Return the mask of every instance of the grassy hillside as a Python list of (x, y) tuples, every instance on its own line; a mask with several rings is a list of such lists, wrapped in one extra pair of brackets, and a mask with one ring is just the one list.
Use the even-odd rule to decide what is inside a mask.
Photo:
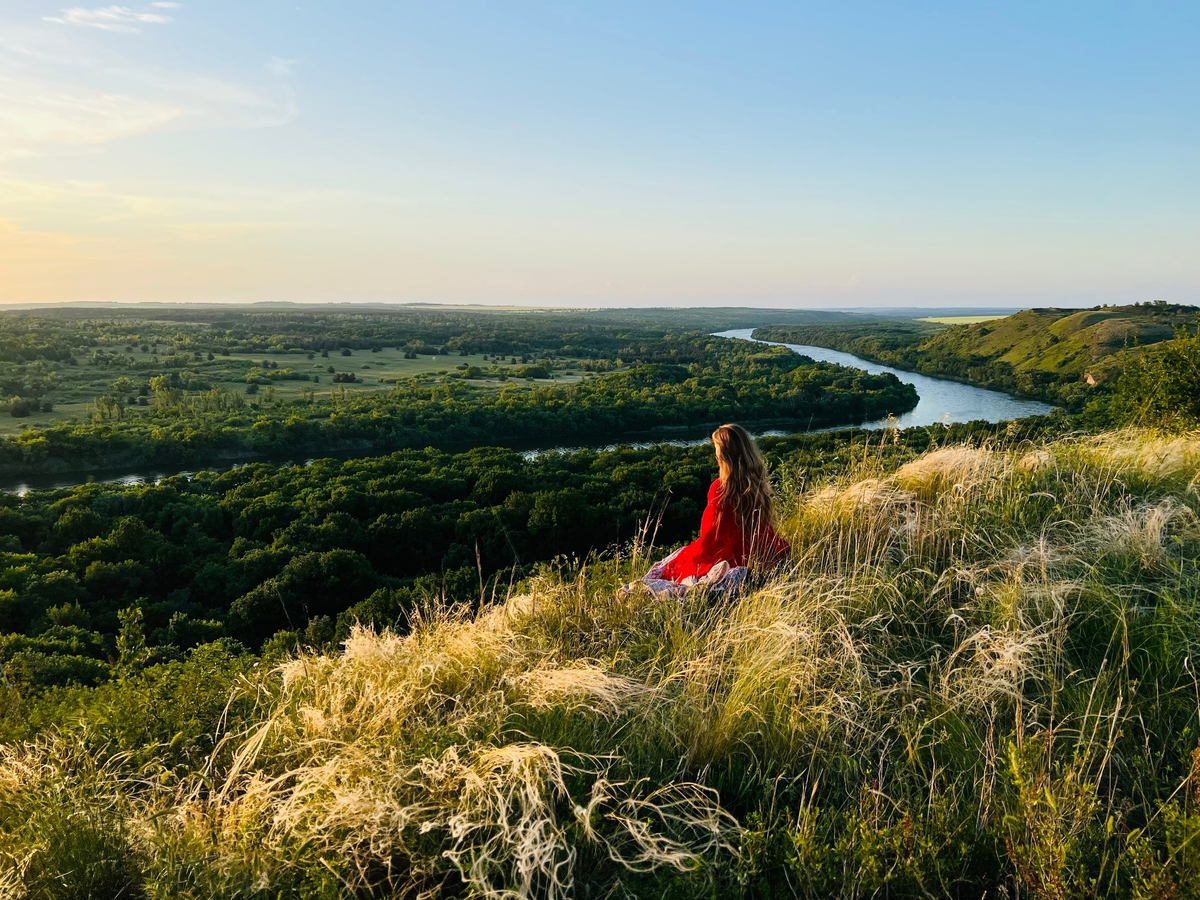
[(921, 351), (930, 357), (979, 358), (1011, 367), (1013, 373), (1045, 373), (1057, 384), (1086, 382), (1088, 374), (1098, 383), (1104, 383), (1121, 365), (1124, 352), (1139, 346), (1147, 346), (1171, 339), (1180, 325), (1194, 326), (1198, 308), (1166, 304), (1104, 308), (1079, 311), (1034, 308), (997, 321), (947, 331), (926, 342)]
[(783, 571), (734, 600), (694, 594), (682, 602), (615, 593), (619, 583), (647, 567), (646, 550), (584, 568), (550, 570), (477, 611), (430, 606), (413, 615), (409, 634), (355, 632), (338, 652), (302, 654), (276, 666), (227, 665), (212, 644), (172, 667), (143, 667), (135, 628), (122, 638), (123, 678), (90, 692), (58, 695), (60, 727), (0, 749), (0, 894), (35, 897), (788, 897), (1186, 897), (1200, 894), (1200, 706), (1193, 661), (1200, 652), (1200, 436), (1129, 431), (1038, 446), (945, 446), (895, 467), (876, 449), (844, 477), (782, 489), (782, 526), (796, 552)]
[(986, 322), (942, 328), (931, 322), (896, 322), (883, 327), (840, 323), (759, 328), (755, 337), (832, 347), (888, 364), (928, 374), (959, 379), (1074, 406), (1082, 405), (1099, 388), (1110, 387), (1130, 356), (1140, 348), (1172, 339), (1180, 325), (1194, 328), (1198, 307), (1163, 304), (1138, 304), (1133, 306), (1092, 308), (1087, 310), (1033, 309)]

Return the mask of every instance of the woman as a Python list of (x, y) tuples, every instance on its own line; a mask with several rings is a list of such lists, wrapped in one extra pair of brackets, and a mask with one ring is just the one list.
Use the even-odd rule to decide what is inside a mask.
[(655, 566), (646, 577), (646, 582), (656, 589), (654, 582), (670, 582), (687, 587), (706, 576), (742, 572), (732, 579), (735, 584), (744, 579), (744, 567), (752, 564), (767, 567), (777, 562), (791, 547), (774, 531), (772, 495), (764, 462), (751, 436), (738, 424), (725, 424), (712, 434), (720, 475), (709, 487), (707, 505), (702, 518), (700, 536), (693, 542)]

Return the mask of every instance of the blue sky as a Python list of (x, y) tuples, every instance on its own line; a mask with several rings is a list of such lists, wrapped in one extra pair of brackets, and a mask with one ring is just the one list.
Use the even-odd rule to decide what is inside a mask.
[(0, 11), (0, 302), (193, 300), (422, 301), (594, 305), (727, 304), (801, 306), (1086, 304), (1146, 300), (1200, 301), (1200, 4), (1190, 3), (606, 3), (602, 4), (458, 3), (165, 2), (100, 6), (9, 0)]

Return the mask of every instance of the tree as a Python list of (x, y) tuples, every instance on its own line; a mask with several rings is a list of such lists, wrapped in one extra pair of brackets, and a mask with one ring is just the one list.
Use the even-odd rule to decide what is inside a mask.
[(144, 616), (141, 608), (134, 606), (122, 610), (117, 614), (121, 625), (117, 638), (118, 667), (128, 673), (143, 667), (151, 655), (146, 644), (144, 629)]
[(1181, 326), (1174, 340), (1146, 349), (1135, 355), (1126, 366), (1118, 382), (1116, 406), (1119, 420), (1129, 424), (1141, 424), (1186, 428), (1200, 425), (1200, 328), (1196, 336)]

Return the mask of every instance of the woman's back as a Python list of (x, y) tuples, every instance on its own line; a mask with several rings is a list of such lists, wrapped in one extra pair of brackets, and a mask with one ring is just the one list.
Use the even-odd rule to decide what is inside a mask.
[(771, 564), (788, 551), (790, 545), (777, 535), (770, 520), (769, 509), (751, 517), (754, 521), (744, 522), (733, 503), (725, 496), (721, 480), (717, 478), (709, 488), (707, 504), (702, 518), (700, 536), (668, 562), (661, 577), (677, 582), (689, 577), (703, 577), (716, 563), (725, 562), (734, 568), (753, 564)]

